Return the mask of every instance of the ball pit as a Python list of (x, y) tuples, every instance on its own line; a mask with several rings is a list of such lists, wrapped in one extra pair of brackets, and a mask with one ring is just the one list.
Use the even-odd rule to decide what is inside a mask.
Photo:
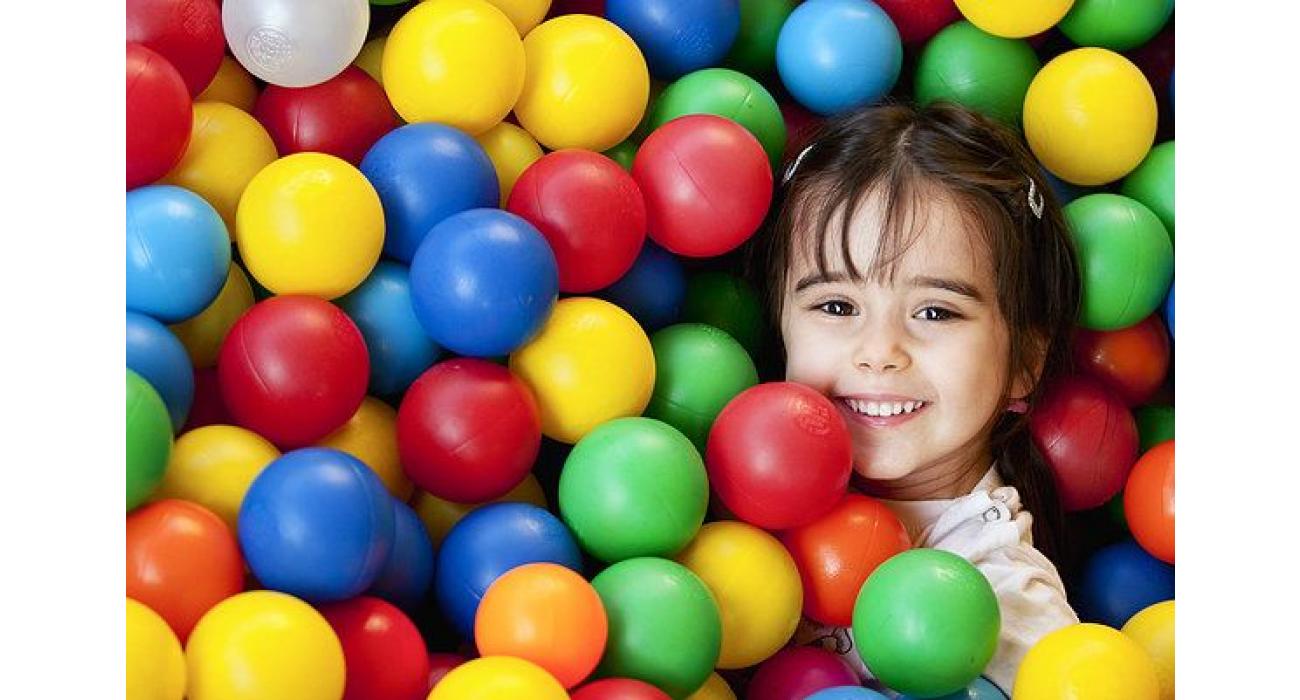
[(719, 413), (736, 395), (758, 383), (758, 374), (753, 362), (740, 344), (724, 332), (703, 324), (679, 324), (659, 331), (650, 339), (655, 356), (656, 374), (655, 389), (643, 415), (663, 421), (680, 431), (689, 438), (701, 454), (705, 453), (710, 430)]
[(1174, 440), (1154, 446), (1138, 460), (1130, 474), (1124, 490), (1124, 509), (1126, 522), (1136, 541), (1149, 553), (1164, 562), (1173, 564), (1175, 557), (1175, 493)]
[(180, 700), (184, 697), (186, 685), (186, 663), (181, 645), (176, 635), (162, 618), (147, 606), (128, 597), (126, 601), (125, 627), (126, 631), (126, 695), (131, 698), (148, 698), (158, 700)]
[(370, 593), (408, 609), (414, 609), (425, 600), (433, 585), (436, 550), (420, 518), (411, 507), (395, 497), (392, 501), (394, 513), (394, 533), (392, 549), (370, 588)]
[(229, 49), (248, 71), (270, 84), (286, 87), (304, 87), (319, 84), (339, 74), (355, 59), (365, 40), (370, 17), (368, 0), (223, 0), (221, 22)]
[(347, 669), (343, 700), (401, 700), (425, 695), (429, 672), (429, 659), (425, 643), (415, 625), (397, 608), (377, 598), (362, 596), (345, 601), (321, 606), (320, 612), (333, 630), (342, 648)]
[(771, 74), (775, 69), (776, 46), (781, 28), (796, 5), (796, 0), (740, 0), (740, 24), (738, 32), (724, 63), (746, 74), (758, 77)]
[(181, 74), (190, 95), (200, 95), (216, 75), (222, 59), (225, 44), (221, 24), (221, 11), (216, 0), (129, 0), (126, 4), (126, 41), (138, 43), (160, 53)]
[(525, 660), (504, 656), (477, 658), (460, 665), (443, 677), (428, 696), (428, 700), (512, 700), (518, 698), (528, 698), (532, 700), (565, 700), (569, 697), (564, 688), (558, 681), (539, 666)]
[(658, 97), (648, 115), (648, 128), (654, 130), (679, 117), (694, 114), (711, 114), (729, 119), (743, 126), (760, 142), (775, 170), (779, 167), (786, 144), (786, 127), (776, 100), (758, 81), (740, 72), (723, 68), (705, 68), (691, 73), (672, 83)]
[(500, 208), (506, 208), (509, 197), (515, 184), (526, 169), (544, 155), (542, 149), (530, 134), (514, 123), (503, 122), (483, 133), (474, 137), (492, 162), (498, 181), (500, 196), (499, 200)]
[(1159, 696), (1159, 685), (1154, 663), (1139, 645), (1115, 629), (1095, 624), (1077, 624), (1055, 631), (1042, 638), (1024, 657), (1015, 681), (1013, 696), (1018, 700), (1055, 700), (1062, 697), (1097, 698), (1101, 700), (1156, 700)]
[(161, 55), (140, 44), (127, 42), (125, 51), (126, 103), (126, 189), (130, 190), (156, 181), (168, 172), (183, 156), (190, 137), (192, 118), (190, 97), (181, 74)]
[(225, 282), (231, 262), (229, 239), (224, 224), (215, 209), (196, 194), (179, 187), (160, 185), (139, 188), (126, 194), (126, 291), (127, 309), (151, 316), (165, 323), (173, 323), (196, 316), (215, 299)]
[(249, 486), (263, 469), (281, 455), (274, 445), (250, 430), (230, 425), (208, 425), (187, 430), (176, 439), (162, 481), (157, 490), (158, 498), (181, 499), (202, 506), (221, 518), (232, 532), (237, 532), (239, 510)]
[(254, 303), (253, 291), (248, 278), (238, 263), (232, 262), (225, 282), (212, 302), (198, 314), (170, 327), (171, 331), (183, 345), (195, 369), (215, 367), (221, 345), (232, 326)]
[(173, 428), (167, 408), (157, 391), (142, 377), (128, 368), (126, 374), (125, 419), (126, 446), (125, 463), (126, 489), (126, 510), (131, 510), (145, 501), (163, 478), (172, 447), (172, 434)]
[(413, 490), (413, 485), (404, 473), (400, 459), (397, 435), (397, 412), (389, 405), (378, 399), (367, 396), (353, 415), (343, 426), (318, 442), (316, 446), (332, 448), (347, 453), (360, 460), (376, 474), (395, 498), (402, 501), (409, 499)]
[(1011, 127), (1020, 127), (1024, 98), (1041, 64), (1032, 47), (1025, 41), (994, 36), (984, 32), (968, 22), (951, 23), (925, 45), (916, 69), (914, 90), (918, 104), (926, 105), (942, 100), (957, 103), (995, 119)]
[(1121, 490), (1136, 459), (1138, 438), (1136, 424), (1122, 401), (1094, 379), (1081, 376), (1068, 378), (1047, 389), (1031, 415), (1030, 427), (1035, 443), (1052, 468), (1063, 507), (1069, 512), (1099, 507)]
[(1123, 181), (1120, 192), (1146, 206), (1159, 217), (1173, 243), (1175, 228), (1175, 142), (1171, 140), (1155, 145), (1135, 170), (1130, 173)]
[(809, 646), (792, 646), (782, 650), (761, 665), (750, 681), (750, 690), (745, 700), (801, 700), (816, 692), (830, 688), (859, 685), (856, 673), (844, 659), (819, 647)]
[(1085, 564), (1073, 603), (1081, 621), (1098, 622), (1118, 630), (1134, 615), (1148, 606), (1174, 597), (1174, 567), (1154, 558), (1131, 539), (1100, 548)]
[(348, 66), (341, 73), (319, 84), (293, 88), (270, 85), (262, 91), (256, 102), (253, 114), (266, 129), (281, 155), (305, 152), (319, 152), (335, 156), (357, 166), (374, 143), (399, 124), (382, 86), (357, 66)]
[(605, 0), (605, 16), (633, 39), (644, 55), (650, 71), (657, 78), (668, 80), (720, 62), (730, 49), (739, 31), (741, 14), (739, 4), (734, 0), (698, 0), (688, 3), (675, 3), (668, 0)]
[(1150, 400), (1162, 386), (1168, 373), (1171, 356), (1169, 337), (1159, 317), (1153, 314), (1135, 325), (1112, 331), (1092, 331), (1085, 329), (1077, 331), (1074, 341), (1075, 369), (1087, 374), (1098, 380), (1130, 406), (1135, 406)]
[(1175, 601), (1169, 600), (1149, 606), (1130, 618), (1120, 631), (1140, 645), (1154, 661), (1160, 688), (1159, 700), (1175, 700)]
[(234, 234), (239, 199), (254, 176), (277, 158), (276, 145), (260, 122), (242, 109), (222, 102), (197, 102), (193, 105), (192, 126), (188, 145), (181, 159), (160, 182), (185, 188), (199, 195), (218, 211), (229, 233)]
[(167, 407), (173, 429), (179, 431), (185, 423), (193, 398), (194, 388), (192, 367), (184, 347), (174, 334), (159, 322), (145, 315), (127, 311), (126, 316), (126, 366), (141, 376), (157, 391)]
[(1046, 31), (1062, 20), (1076, 0), (956, 0), (955, 4), (965, 18), (984, 31), (997, 36), (1012, 38), (1030, 37)]
[(397, 262), (381, 260), (358, 288), (336, 301), (361, 331), (371, 358), (370, 367), (369, 392), (383, 396), (399, 396), (421, 374), (435, 363), (442, 351), (424, 331), (413, 309), (409, 268)]
[(1136, 324), (1158, 309), (1171, 283), (1173, 271), (1173, 249), (1171, 240), (1157, 216), (1142, 204), (1121, 195), (1101, 193), (1084, 196), (1063, 208), (1078, 254), (1082, 278), (1082, 295), (1079, 325), (1092, 330), (1117, 330)]
[(877, 102), (892, 89), (900, 74), (903, 60), (902, 43), (897, 29), (885, 11), (874, 3), (855, 0), (820, 0), (801, 4), (791, 13), (780, 32), (776, 49), (776, 63), (782, 83), (801, 105), (821, 115), (832, 115)]
[(1160, 31), (1173, 13), (1174, 0), (1127, 0), (1121, 3), (1110, 0), (1075, 0), (1069, 12), (1059, 23), (1060, 31), (1077, 45), (1101, 47), (1115, 51), (1128, 51), (1147, 43)]
[(422, 491), (417, 491), (414, 500), (414, 507), (434, 545), (439, 545), (454, 525), (467, 514), (477, 508), (488, 503), (499, 503), (503, 502), (526, 503), (545, 509), (548, 507), (547, 500), (537, 479), (530, 473), (519, 485), (499, 498), (483, 503), (474, 503), (466, 504), (442, 499)]

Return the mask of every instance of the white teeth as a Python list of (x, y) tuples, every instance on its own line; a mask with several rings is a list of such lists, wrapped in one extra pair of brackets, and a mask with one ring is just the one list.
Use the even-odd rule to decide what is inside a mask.
[(894, 402), (892, 406), (892, 415), (897, 415), (903, 412), (903, 406), (901, 402)]
[(866, 411), (867, 415), (872, 416), (879, 416), (880, 407), (877, 403), (873, 402), (867, 402), (866, 407)]
[(888, 417), (916, 411), (925, 405), (923, 401), (890, 402), (874, 402), (855, 399), (844, 399), (845, 403), (856, 412), (875, 417)]

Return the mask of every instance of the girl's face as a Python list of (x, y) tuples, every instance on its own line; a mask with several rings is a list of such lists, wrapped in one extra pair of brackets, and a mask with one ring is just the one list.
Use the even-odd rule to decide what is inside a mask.
[[(942, 197), (928, 196), (918, 239), (896, 263), (893, 282), (849, 279), (836, 235), (826, 235), (827, 276), (820, 275), (812, 251), (814, 234), (797, 230), (784, 296), (781, 329), (787, 357), (786, 378), (812, 387), (832, 399), (845, 419), (853, 440), (855, 471), (867, 479), (900, 491), (948, 483), (958, 474), (981, 476), (992, 460), (987, 440), (993, 416), (1005, 408), (1010, 340), (1007, 327), (998, 307), (994, 274), (980, 236), (969, 231), (955, 206)], [(851, 220), (849, 248), (858, 271), (870, 270), (883, 219), (880, 196), (867, 196)], [(1011, 385), (1011, 396), (1028, 394), (1026, 387)], [(832, 218), (830, 232), (840, 227), (839, 216)]]

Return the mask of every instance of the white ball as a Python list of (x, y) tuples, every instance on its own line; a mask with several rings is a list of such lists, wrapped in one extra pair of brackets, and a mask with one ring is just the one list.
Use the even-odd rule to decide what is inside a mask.
[(339, 74), (356, 58), (366, 38), (370, 8), (368, 0), (225, 0), (222, 10), (222, 19), (225, 37), (237, 60), (251, 73), (269, 83), (285, 87), (305, 87), (321, 83)]

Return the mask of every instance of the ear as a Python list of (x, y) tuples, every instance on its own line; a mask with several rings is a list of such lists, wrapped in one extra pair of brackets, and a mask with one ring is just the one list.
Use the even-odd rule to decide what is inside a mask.
[(1012, 378), (1009, 394), (1009, 398), (1013, 400), (1024, 400), (1031, 394), (1040, 381), (1045, 364), (1047, 343), (1041, 333), (1032, 332), (1026, 343), (1025, 353), (1022, 359), (1021, 366), (1013, 369), (1014, 374)]

